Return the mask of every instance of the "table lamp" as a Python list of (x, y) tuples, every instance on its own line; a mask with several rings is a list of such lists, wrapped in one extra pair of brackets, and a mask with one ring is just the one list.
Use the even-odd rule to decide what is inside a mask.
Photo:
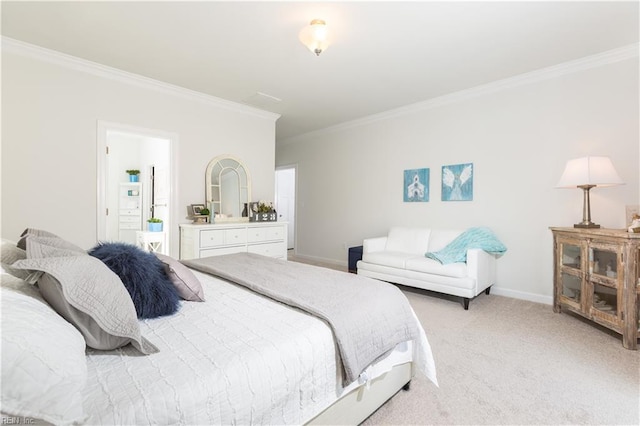
[(582, 222), (575, 224), (574, 228), (600, 228), (600, 225), (596, 224), (591, 221), (590, 207), (590, 189), (596, 187), (602, 187), (620, 185), (624, 183), (617, 173), (609, 157), (603, 156), (589, 156), (576, 159), (569, 160), (561, 177), (556, 186), (558, 188), (581, 188), (584, 194), (583, 201), (583, 218)]

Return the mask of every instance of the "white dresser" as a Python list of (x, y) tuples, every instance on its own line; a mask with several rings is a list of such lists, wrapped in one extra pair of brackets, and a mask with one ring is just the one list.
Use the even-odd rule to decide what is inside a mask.
[(184, 260), (242, 252), (254, 253), (277, 258), (287, 259), (287, 222), (239, 222), (235, 223), (207, 224), (180, 224), (180, 259)]

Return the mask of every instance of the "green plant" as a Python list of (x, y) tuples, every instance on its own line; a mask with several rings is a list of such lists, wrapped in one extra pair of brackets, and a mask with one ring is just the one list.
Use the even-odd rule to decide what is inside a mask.
[(149, 218), (147, 221), (147, 222), (152, 223), (162, 223), (163, 221), (162, 219), (156, 218)]
[(266, 201), (260, 201), (258, 204), (258, 213), (269, 213), (273, 211), (273, 206), (270, 201), (268, 204)]
[(210, 213), (209, 209), (205, 208), (200, 210), (200, 215), (209, 215)]
[(130, 175), (136, 175), (140, 174), (140, 170), (132, 169), (130, 170), (126, 170), (126, 173)]

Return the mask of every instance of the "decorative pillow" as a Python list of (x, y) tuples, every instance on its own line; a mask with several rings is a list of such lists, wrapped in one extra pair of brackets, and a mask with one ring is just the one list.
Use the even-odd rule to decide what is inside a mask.
[(164, 264), (166, 274), (175, 287), (180, 297), (186, 301), (204, 302), (204, 293), (200, 282), (190, 269), (172, 257), (159, 253), (155, 253), (156, 257)]
[(26, 257), (26, 250), (16, 247), (16, 243), (8, 240), (2, 239), (0, 247), (0, 264), (3, 270), (12, 275), (22, 279), (26, 279), (28, 275), (28, 271), (16, 269), (11, 266), (15, 261), (27, 258)]
[(122, 243), (100, 243), (89, 251), (89, 255), (93, 256), (101, 260), (110, 269), (119, 276), (130, 295), (136, 310), (138, 318), (144, 319), (174, 314), (178, 310), (180, 299), (176, 289), (165, 272), (163, 263), (153, 254), (145, 251), (134, 245)]
[[(48, 303), (44, 300), (37, 287), (31, 284), (25, 280), (10, 274), (6, 273), (2, 273), (0, 276), (0, 287), (7, 288), (13, 290), (31, 297), (36, 299), (46, 304)], [(22, 270), (18, 270), (21, 272), (26, 272)]]
[(50, 232), (38, 229), (32, 228), (28, 228), (23, 231), (20, 239), (17, 244), (18, 248), (26, 249), (26, 238), (31, 237), (47, 238), (51, 240), (59, 240), (61, 244), (57, 247), (62, 247), (74, 251), (85, 253), (85, 250), (69, 242)]
[[(2, 277), (3, 285), (1, 292), (2, 317), (1, 398), (2, 412), (10, 415), (44, 420), (53, 424), (70, 424), (84, 421), (82, 392), (87, 381), (87, 368), (85, 352), (85, 342), (82, 336), (75, 328), (56, 313), (41, 297), (29, 293), (36, 288), (22, 280), (7, 275)], [(16, 287), (10, 288), (3, 284), (10, 280)], [(18, 288), (26, 289), (27, 293), (22, 293)]]
[[(43, 272), (37, 280), (38, 287), (45, 300), (63, 317), (77, 328), (84, 337), (87, 345), (95, 349), (109, 350), (124, 346), (130, 343), (143, 354), (155, 353), (159, 350), (141, 335), (135, 308), (128, 293), (117, 275), (96, 258), (80, 253), (72, 256), (68, 250), (58, 249), (59, 257), (49, 252), (50, 257), (34, 258), (16, 261), (13, 266), (17, 268)], [(26, 239), (27, 252), (36, 252), (41, 248), (35, 247), (40, 244), (37, 237)]]

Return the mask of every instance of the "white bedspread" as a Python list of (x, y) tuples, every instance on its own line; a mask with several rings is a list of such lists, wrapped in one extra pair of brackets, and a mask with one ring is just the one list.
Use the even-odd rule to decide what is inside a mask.
[[(337, 399), (343, 392), (336, 362), (336, 349), (331, 330), (324, 322), (307, 314), (257, 295), (245, 289), (194, 271), (203, 284), (206, 303), (184, 302), (177, 315), (141, 322), (142, 334), (161, 350), (157, 354), (142, 356), (131, 347), (112, 351), (88, 351), (88, 379), (84, 402), (85, 412), (89, 415), (86, 424), (300, 424), (309, 420)], [(428, 374), (435, 371), (426, 338), (418, 344), (421, 350), (420, 368)]]

